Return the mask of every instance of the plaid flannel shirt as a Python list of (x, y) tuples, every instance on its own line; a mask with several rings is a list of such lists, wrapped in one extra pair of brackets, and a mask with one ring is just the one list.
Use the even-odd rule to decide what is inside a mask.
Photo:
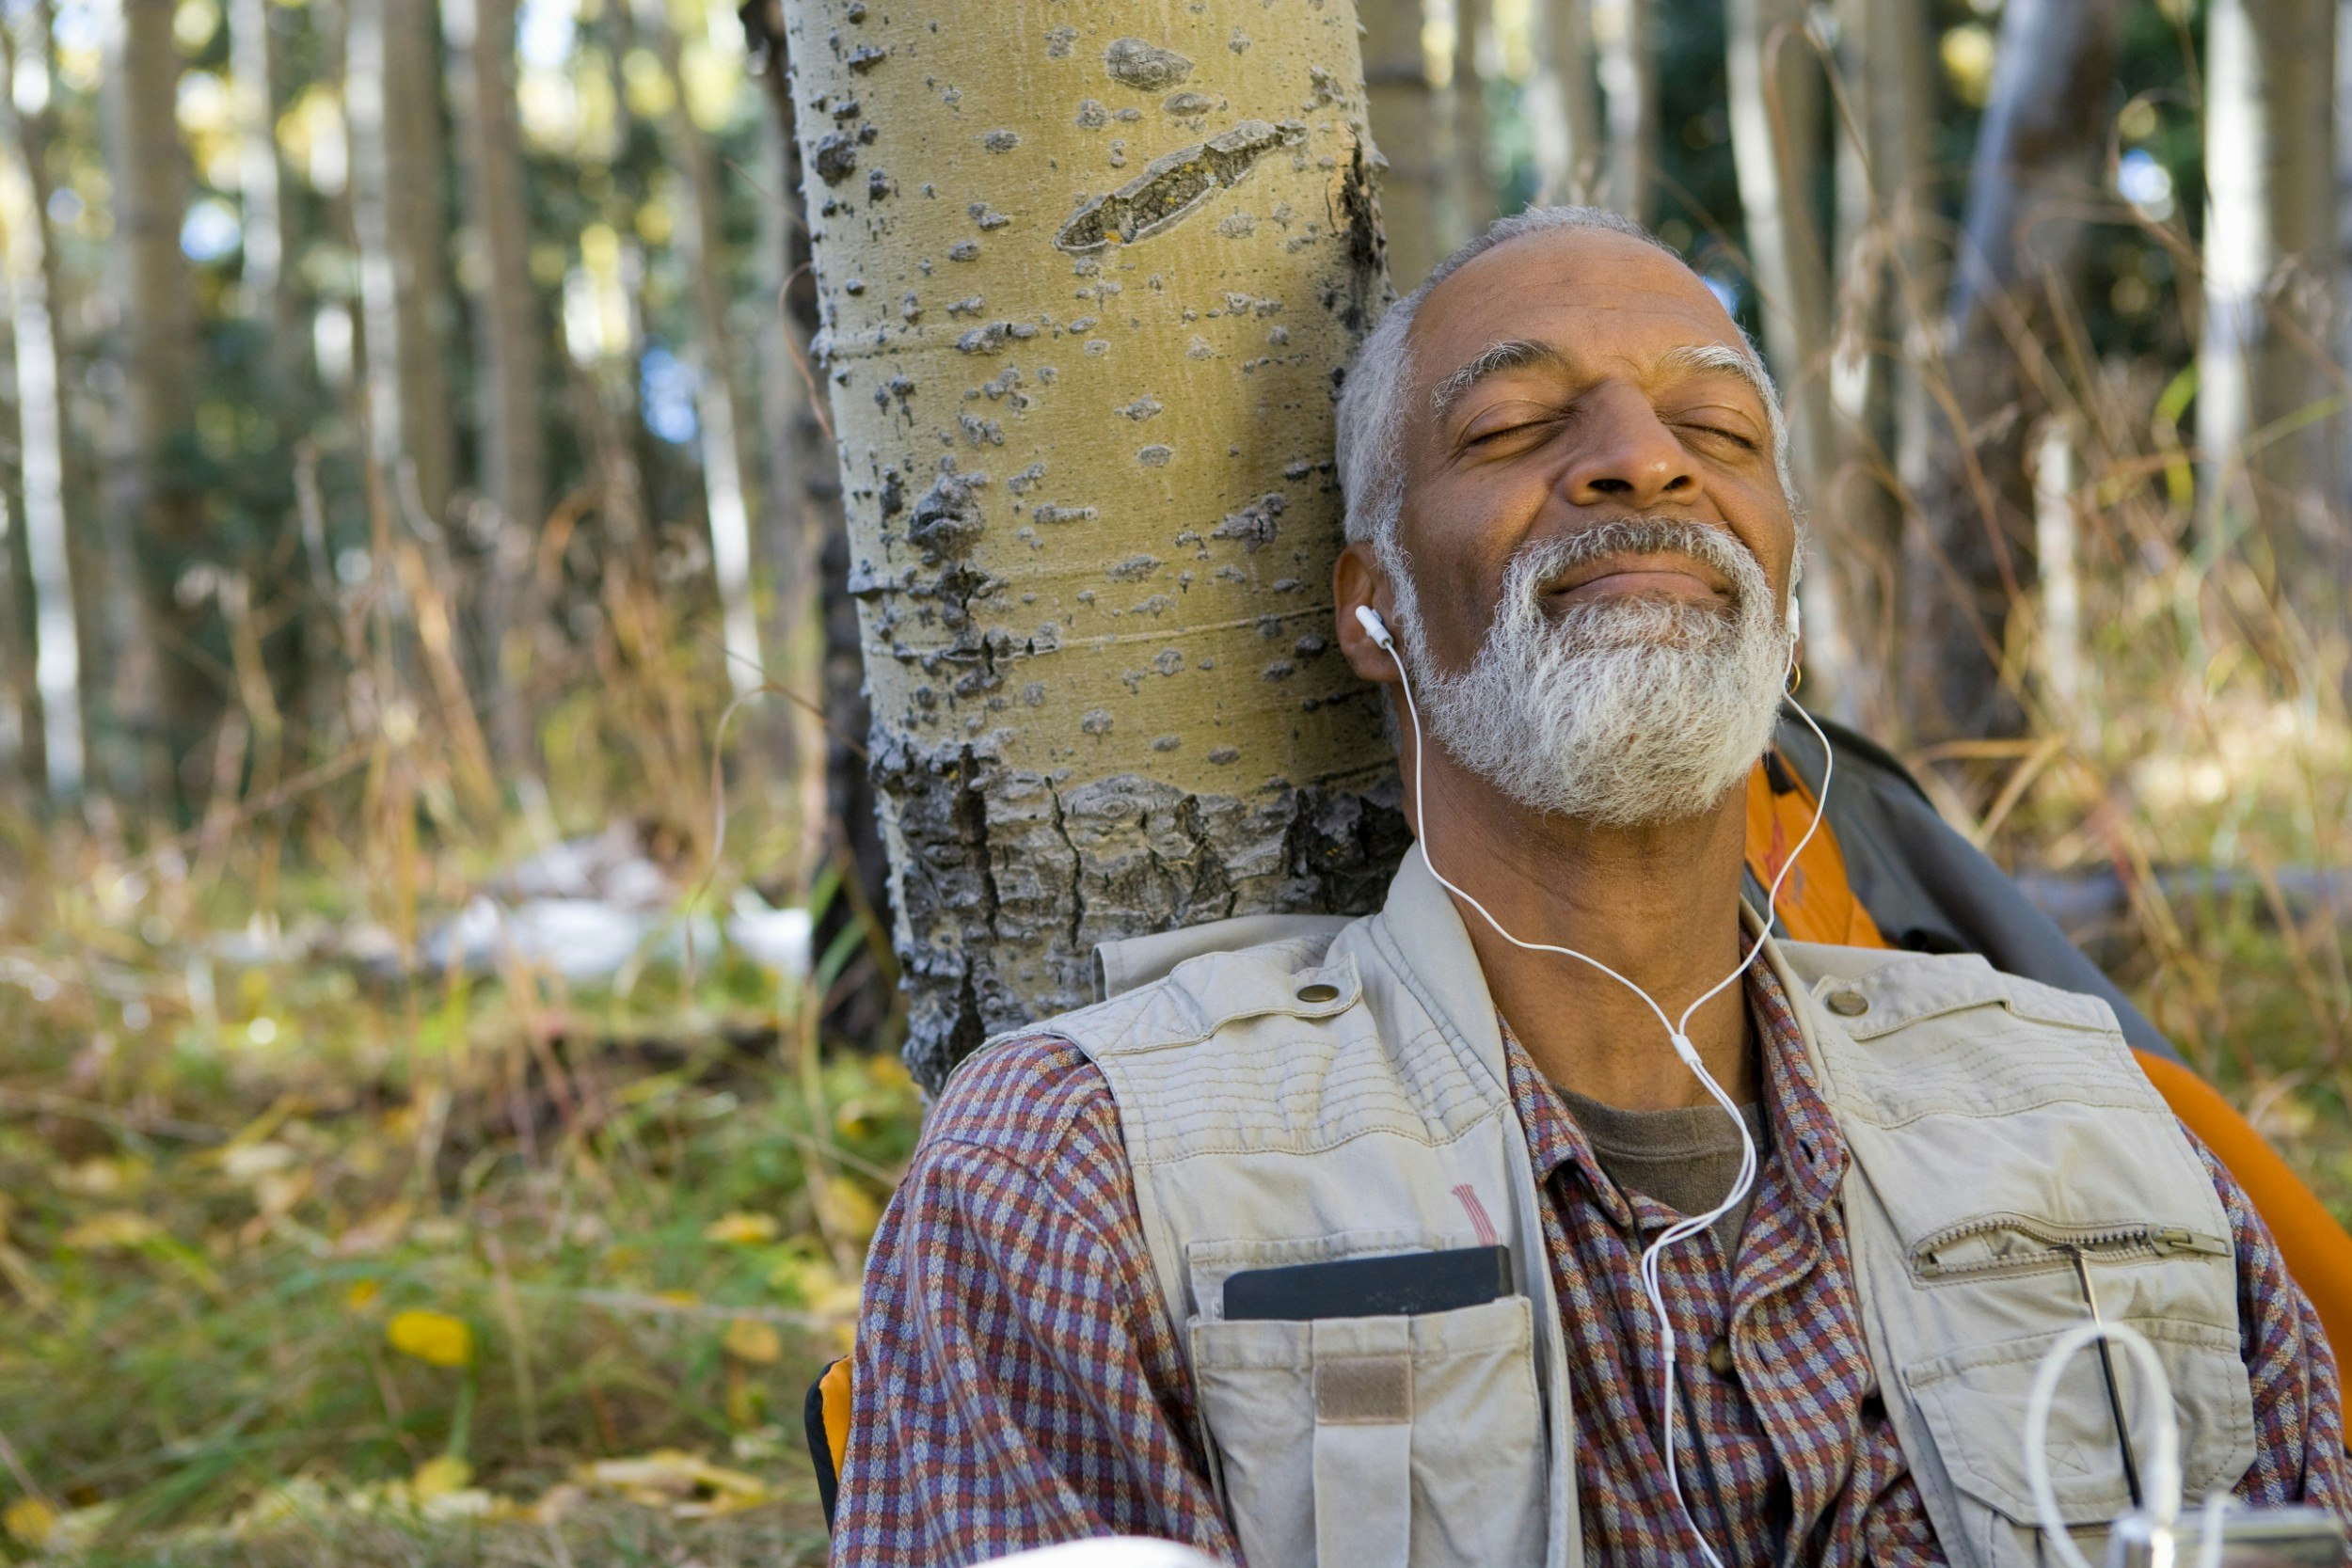
[[(1135, 1533), (1186, 1542), (1228, 1562), (1241, 1560), (1195, 1445), (1192, 1386), (1145, 1247), (1113, 1097), (1099, 1072), (1070, 1042), (1040, 1033), (1000, 1044), (956, 1074), (872, 1244), (856, 1355), (854, 1409), (831, 1560), (847, 1568), (978, 1562), (1025, 1547), (1098, 1534)], [(1660, 1203), (1617, 1190), (1548, 1083), (1505, 1028), (1510, 1084), (1542, 1191), (1549, 1263), (1565, 1325), (1586, 1560), (1601, 1564), (1696, 1560), (1693, 1524), (1726, 1564), (1931, 1564), (1945, 1560), (1875, 1386), (1836, 1195), (1850, 1158), (1776, 981), (1759, 966), (1747, 983), (1772, 1141), (1735, 1258), (1705, 1231), (1667, 1253), (1662, 1291), (1680, 1348), (1677, 1453), (1690, 1516), (1677, 1506), (1658, 1444), (1661, 1338), (1637, 1274), (1642, 1242), (1677, 1215)], [(2242, 1348), (2252, 1393), (2258, 1455), (2236, 1490), (2252, 1502), (2309, 1501), (2349, 1512), (2337, 1369), (2315, 1315), (2234, 1180), (2199, 1146), (2231, 1221), (2237, 1256)]]

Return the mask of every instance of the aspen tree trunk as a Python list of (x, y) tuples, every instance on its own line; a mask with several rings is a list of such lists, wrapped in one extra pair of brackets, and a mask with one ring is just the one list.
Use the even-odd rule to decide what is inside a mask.
[(1327, 574), (1341, 536), (1330, 446), (1332, 385), (1383, 295), (1354, 10), (1207, 0), (1196, 10), (1130, 1), (884, 8), (852, 0), (787, 0), (787, 34), (874, 718), (873, 753), (898, 896), (898, 939), (913, 996), (909, 1064), (929, 1083), (990, 1033), (1090, 998), (1090, 947), (1104, 939), (1256, 911), (1367, 908), (1403, 843), (1375, 698), (1333, 654)]
[(243, 254), (239, 305), (246, 317), (266, 325), (274, 354), (298, 331), (296, 309), (286, 271), (293, 237), (291, 215), (285, 204), (276, 134), (275, 51), (270, 34), (270, 0), (230, 0), (228, 18), (238, 140), (238, 179), (243, 206)]
[(1456, 211), (1446, 198), (1453, 177), (1453, 129), (1443, 98), (1433, 86), (1423, 43), (1424, 0), (1360, 0), (1358, 8), (1363, 25), (1362, 51), (1372, 138), (1377, 150), (1378, 187), (1390, 277), (1400, 293), (1413, 288), (1467, 236), (1455, 227)]
[(1902, 652), (1905, 705), (1915, 742), (2019, 734), (2026, 719), (2008, 669), (2010, 611), (2033, 583), (2034, 511), (2027, 440), (2042, 400), (2026, 362), (2038, 356), (2038, 311), (2050, 287), (2072, 293), (2085, 255), (2085, 214), (2095, 209), (2121, 41), (2122, 0), (2010, 0), (2003, 12), (1992, 91), (1979, 134), (1938, 358), (1931, 359), (1933, 439), (1925, 469), (1912, 486), (1922, 520), (1906, 537)]
[(1654, 219), (1661, 128), (1651, 0), (1594, 0), (1593, 18), (1598, 55), (1599, 80), (1605, 94), (1607, 140), (1606, 199), (1608, 206), (1646, 225)]
[(1534, 0), (1537, 71), (1528, 89), (1528, 111), (1534, 123), (1538, 203), (1589, 202), (1600, 182), (1604, 153), (1590, 0)]
[[(123, 626), (118, 648), (116, 710), (135, 734), (162, 744), (169, 775), (149, 780), (158, 799), (171, 799), (178, 784), (177, 763), (208, 733), (220, 690), (185, 653), (199, 629), (196, 610), (181, 603), (174, 590), (183, 572), (198, 562), (205, 543), (199, 499), (177, 456), (192, 426), (198, 357), (196, 304), (187, 264), (178, 243), (187, 203), (188, 173), (173, 113), (181, 58), (172, 35), (173, 0), (115, 0), (105, 14), (108, 151), (117, 228), (109, 256), (113, 297), (122, 311), (122, 415), (118, 453), (109, 465), (108, 504), (128, 571), (110, 586), (118, 615), (129, 608), (131, 581), (140, 584), (141, 625)], [(143, 627), (163, 628), (151, 641)]]
[[(827, 596), (847, 589), (822, 576), (823, 546), (839, 529), (838, 473), (814, 397), (807, 344), (816, 328), (817, 310), (780, 0), (749, 0), (740, 13), (771, 112), (763, 119), (760, 245), (763, 309), (758, 347), (760, 433), (765, 463), (760, 557), (768, 566), (770, 590), (765, 636), (776, 679), (794, 697), (775, 703), (769, 730), (777, 754), (777, 777), (788, 781), (801, 826), (803, 883), (812, 879), (836, 839), (827, 766), (830, 750), (823, 717), (826, 660), (820, 618)], [(882, 857), (877, 853), (865, 867), (876, 909), (886, 901)], [(870, 795), (852, 808), (871, 825)], [(862, 702), (862, 670), (850, 681)], [(861, 713), (851, 734), (862, 735), (867, 727)]]
[(1455, 167), (1450, 194), (1457, 212), (1451, 227), (1463, 240), (1482, 231), (1499, 215), (1498, 191), (1485, 95), (1486, 75), (1482, 68), (1482, 46), (1492, 24), (1490, 0), (1453, 0), (1454, 33), (1449, 99), (1452, 108)]
[(442, 341), (448, 288), (439, 121), (440, 52), (432, 0), (350, 0), (345, 57), (345, 99), (353, 162), (353, 225), (358, 244), (371, 456), (412, 527), (436, 529), (445, 521), (453, 479), (455, 435)]
[(1820, 125), (1820, 82), (1816, 55), (1804, 30), (1804, 8), (1795, 0), (1729, 0), (1726, 9), (1728, 109), (1737, 174), (1767, 354), (1789, 408), (1793, 473), (1805, 503), (1814, 510), (1820, 541), (1799, 590), (1804, 610), (1807, 700), (1851, 721), (1853, 653), (1846, 632), (1848, 594), (1841, 574), (1852, 564), (1840, 526), (1835, 488), (1839, 467), (1839, 442), (1832, 396), (1829, 273), (1812, 204)]
[(1894, 700), (1901, 636), (1908, 634), (1903, 603), (1901, 561), (1905, 538), (1924, 525), (1911, 505), (1927, 465), (1933, 427), (1929, 388), (1920, 367), (1931, 359), (1944, 295), (1943, 253), (1931, 235), (1937, 216), (1931, 184), (1939, 88), (1924, 19), (1913, 0), (1864, 0), (1862, 73), (1868, 78), (1867, 122), (1877, 211), (1887, 230), (1882, 259), (1886, 304), (1879, 318), (1889, 350), (1879, 365), (1882, 412), (1873, 427), (1889, 440), (1895, 483), (1879, 539), (1887, 562), (1879, 597), (1879, 634), (1856, 639), (1868, 646), (1864, 657), (1875, 668), (1879, 707), (1865, 714), (1874, 733), (1897, 737), (1908, 734), (1902, 705)]
[[(40, 166), (46, 105), (30, 114), (19, 109), (15, 93), (0, 94), (0, 128), (7, 135), (6, 162), (0, 165), (0, 266), (6, 269), (19, 414), (20, 468), (26, 566), (32, 605), (34, 670), (44, 782), (52, 801), (68, 804), (82, 793), (87, 766), (82, 675), (82, 632), (65, 499), (59, 358), (55, 325), (54, 259), (47, 211), (48, 183)], [(36, 72), (44, 84), (50, 79), (46, 8), (34, 8), (26, 20), (32, 38), (0, 24), (0, 61), (11, 85)]]
[(2331, 390), (2327, 359), (2337, 248), (2332, 137), (2336, 14), (2334, 0), (2213, 0), (2207, 10), (2205, 160), (2207, 198), (2202, 258), (2204, 305), (2197, 404), (2201, 483), (2209, 531), (2231, 533), (2231, 516), (2260, 525), (2256, 562), (2267, 586), (2302, 609), (2314, 626), (2335, 621), (2344, 610), (2352, 558), (2330, 516), (2331, 437), (2343, 423), (2318, 407)]
[(744, 443), (756, 425), (740, 401), (720, 266), (720, 184), (711, 148), (688, 111), (679, 42), (662, 0), (636, 0), (632, 13), (640, 35), (652, 44), (674, 88), (662, 128), (681, 202), (675, 234), (687, 276), (697, 341), (690, 355), (697, 374), (697, 413), (708, 531), (723, 618), (723, 634), (729, 682), (739, 695), (757, 689), (766, 678), (751, 577), (751, 499)]
[(533, 619), (521, 599), (529, 591), (532, 547), (548, 508), (547, 451), (541, 408), (545, 379), (546, 327), (529, 268), (530, 218), (517, 120), (514, 0), (444, 0), (444, 30), (451, 52), (470, 224), (480, 246), (483, 277), (478, 295), (483, 489), (495, 515), (488, 588), (481, 612), (485, 672), (488, 678), (494, 747), (503, 768), (525, 767), (532, 752), (532, 723), (524, 704), (519, 664), (510, 664), (509, 646), (518, 622)]

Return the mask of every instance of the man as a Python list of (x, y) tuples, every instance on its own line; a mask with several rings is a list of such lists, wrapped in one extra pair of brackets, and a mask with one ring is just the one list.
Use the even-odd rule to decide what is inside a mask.
[[(970, 1562), (1048, 1541), (1115, 1532), (1162, 1536), (1252, 1564), (2030, 1563), (2042, 1551), (2019, 1445), (2027, 1386), (2048, 1343), (2099, 1305), (2156, 1342), (2171, 1374), (2188, 1490), (2345, 1506), (2336, 1367), (2314, 1318), (2235, 1184), (2176, 1124), (2133, 1066), (2106, 1004), (1998, 975), (1980, 960), (1770, 942), (1741, 902), (1743, 783), (1767, 742), (1790, 657), (1799, 528), (1775, 396), (1741, 333), (1700, 280), (1645, 231), (1597, 211), (1551, 208), (1502, 222), (1383, 318), (1351, 372), (1338, 418), (1350, 542), (1335, 571), (1340, 645), (1359, 674), (1389, 689), (1417, 838), (1381, 913), (1361, 921), (1237, 922), (1106, 948), (1104, 1003), (993, 1044), (949, 1081), (872, 1250), (834, 1560), (845, 1564)], [(2093, 1361), (2061, 1378), (2050, 1450), (2059, 1504), (2079, 1531), (2121, 1513), (2136, 1487)], [(1429, 1289), (1501, 1245), (1503, 1279), (1440, 1300)], [(1279, 1271), (1376, 1259), (1412, 1288), (1382, 1300), (1359, 1269)]]

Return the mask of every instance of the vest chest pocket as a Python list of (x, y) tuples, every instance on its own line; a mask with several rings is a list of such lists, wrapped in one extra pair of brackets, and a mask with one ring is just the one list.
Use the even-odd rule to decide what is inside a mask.
[[(1970, 1550), (1947, 1555), (2002, 1568), (2026, 1568), (2053, 1560), (2043, 1546), (2022, 1449), (2028, 1392), (2042, 1358), (2060, 1336), (2054, 1332), (1985, 1345), (1915, 1363), (1904, 1370), (1904, 1381), (1957, 1495)], [(2230, 1490), (2253, 1462), (2255, 1447), (2249, 1388), (2235, 1333), (2210, 1325), (2139, 1319), (2131, 1323), (2153, 1343), (2171, 1379), (2180, 1428), (2185, 1502), (2192, 1508), (2206, 1492)], [(2106, 1525), (2131, 1505), (2096, 1353), (2086, 1350), (2070, 1366), (2050, 1418), (2047, 1450), (2061, 1513), (2086, 1558), (2099, 1561)], [(2155, 1417), (2139, 1396), (2131, 1360), (2118, 1354), (2116, 1366), (2138, 1455), (2146, 1461)]]
[(1225, 1498), (1245, 1555), (1255, 1568), (1492, 1568), (1543, 1560), (1545, 1447), (1534, 1371), (1531, 1303), (1512, 1295), (1473, 1307), (1419, 1315), (1294, 1321), (1193, 1321), (1189, 1329), (1196, 1385), (1221, 1470)]

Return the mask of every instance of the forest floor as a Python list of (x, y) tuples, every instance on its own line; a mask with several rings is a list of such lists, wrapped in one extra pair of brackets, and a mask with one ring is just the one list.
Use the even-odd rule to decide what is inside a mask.
[[(798, 984), (720, 942), (646, 953), (597, 983), (444, 966), (360, 956), (351, 877), (278, 882), (277, 904), (315, 913), (291, 934), (229, 914), (248, 895), (168, 854), (124, 857), (21, 841), (0, 851), (41, 867), (0, 909), (0, 1560), (135, 1564), (718, 1568), (821, 1561), (825, 1537), (800, 1414), (810, 1377), (849, 1343), (864, 1247), (915, 1138), (921, 1100), (892, 1053), (819, 1036), (819, 994), (873, 933), (853, 924)], [(2338, 994), (2344, 933), (2256, 890), (2171, 900), (2162, 924), (2122, 927), (2099, 954), (2336, 1210), (2352, 1219), (2352, 1093)], [(464, 887), (415, 917), (419, 931), (465, 903)]]
[[(611, 981), (571, 986), (320, 957), (316, 944), (207, 927), (202, 899), (152, 863), (78, 863), (0, 927), (0, 1560), (215, 1564), (783, 1564), (822, 1561), (825, 1531), (803, 1439), (802, 1402), (813, 1374), (850, 1342), (863, 1249), (915, 1135), (919, 1097), (893, 1054), (818, 1046), (814, 995), (726, 946), (628, 966)], [(335, 911), (332, 890), (302, 888), (287, 904)]]

